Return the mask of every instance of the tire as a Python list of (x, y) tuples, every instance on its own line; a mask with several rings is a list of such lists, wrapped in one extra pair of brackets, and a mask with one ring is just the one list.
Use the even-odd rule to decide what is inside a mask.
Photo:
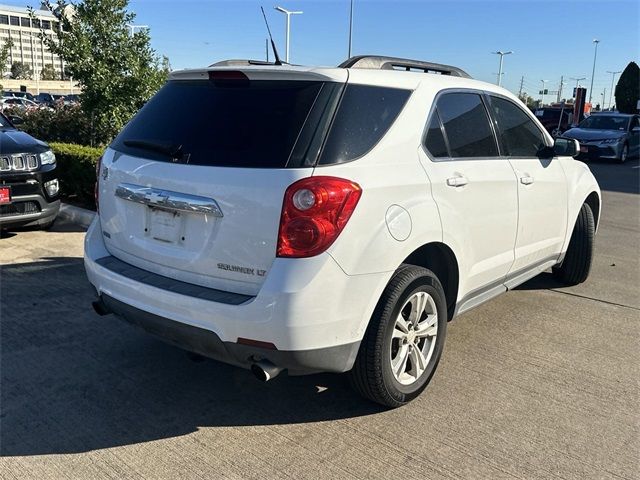
[(629, 147), (627, 143), (626, 142), (623, 146), (623, 148), (620, 155), (620, 158), (618, 159), (619, 163), (625, 163), (628, 158), (629, 154)]
[(592, 262), (594, 244), (595, 228), (595, 222), (591, 208), (585, 202), (582, 206), (575, 224), (570, 241), (569, 246), (562, 264), (553, 268), (553, 272), (556, 278), (567, 285), (576, 285), (583, 282), (588, 278)]
[[(447, 306), (444, 291), (439, 280), (430, 270), (412, 265), (402, 265), (396, 272), (384, 291), (373, 314), (361, 345), (353, 368), (349, 374), (353, 388), (364, 397), (387, 407), (399, 407), (414, 399), (425, 389), (436, 370), (444, 345), (447, 323)], [(422, 308), (419, 316), (414, 315), (421, 304)], [(397, 375), (392, 371), (392, 361), (396, 367)]]

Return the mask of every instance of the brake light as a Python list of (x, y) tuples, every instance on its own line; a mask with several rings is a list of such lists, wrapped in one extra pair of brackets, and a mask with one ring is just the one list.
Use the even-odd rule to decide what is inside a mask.
[(99, 214), (99, 180), (100, 176), (101, 166), (102, 157), (101, 157), (97, 160), (96, 165), (96, 181), (94, 185), (94, 197), (96, 208), (96, 210)]
[(301, 258), (314, 256), (320, 254), (333, 244), (347, 223), (354, 210), (362, 194), (362, 190), (358, 184), (348, 180), (334, 177), (320, 176), (306, 178), (296, 182), (289, 186), (285, 193), (280, 223), (277, 250), (277, 257)]

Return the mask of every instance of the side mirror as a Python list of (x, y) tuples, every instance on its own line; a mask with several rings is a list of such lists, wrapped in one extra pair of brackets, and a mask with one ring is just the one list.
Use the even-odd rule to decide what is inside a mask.
[(578, 155), (580, 151), (580, 143), (576, 140), (567, 138), (559, 137), (555, 139), (553, 148), (555, 156), (570, 156), (574, 157)]

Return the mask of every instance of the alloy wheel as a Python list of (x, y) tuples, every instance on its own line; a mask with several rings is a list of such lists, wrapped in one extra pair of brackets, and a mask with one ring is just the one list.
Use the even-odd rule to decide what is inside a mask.
[(390, 345), (391, 351), (390, 359), (392, 372), (396, 380), (403, 385), (411, 385), (419, 379), (427, 368), (435, 347), (438, 328), (438, 316), (435, 301), (429, 294), (423, 291), (418, 291), (409, 297), (401, 309), (395, 322)]

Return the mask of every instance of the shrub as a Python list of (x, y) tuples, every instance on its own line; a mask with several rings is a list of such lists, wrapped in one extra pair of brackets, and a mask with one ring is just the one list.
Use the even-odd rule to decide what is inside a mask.
[(102, 149), (73, 144), (63, 143), (49, 143), (56, 156), (61, 192), (64, 198), (68, 199), (72, 202), (91, 209), (95, 210), (94, 193), (94, 186), (96, 178), (95, 173), (95, 169), (98, 158), (102, 155)]
[[(7, 113), (21, 117), (25, 123), (20, 124), (19, 128), (34, 137), (47, 142), (60, 142), (87, 145), (92, 145), (92, 138), (91, 123), (79, 105), (57, 105), (55, 109), (44, 108), (24, 111), (15, 109)], [(106, 144), (108, 140), (94, 144)]]

